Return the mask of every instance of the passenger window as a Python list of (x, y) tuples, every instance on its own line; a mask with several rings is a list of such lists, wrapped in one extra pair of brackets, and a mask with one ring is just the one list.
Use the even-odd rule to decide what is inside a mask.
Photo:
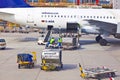
[(112, 18), (115, 19), (115, 17)]
[(53, 17), (53, 15), (50, 16)]
[(82, 16), (81, 17), (82, 19)]
[(112, 19), (111, 15), (110, 18), (111, 19)]
[(65, 18), (66, 18), (65, 14), (64, 17)]
[(108, 15), (107, 18), (108, 19), (109, 19)]
[(74, 15), (74, 18), (76, 18), (76, 15)]

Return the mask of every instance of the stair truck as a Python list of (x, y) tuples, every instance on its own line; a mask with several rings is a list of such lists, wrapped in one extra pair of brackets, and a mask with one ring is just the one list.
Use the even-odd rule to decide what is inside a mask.
[(37, 62), (36, 53), (37, 52), (32, 52), (32, 54), (30, 53), (19, 53), (17, 56), (17, 61), (19, 70), (20, 69), (23, 67), (28, 68), (33, 68), (36, 62)]
[(53, 70), (58, 70), (62, 69), (63, 66), (62, 61), (62, 50), (60, 49), (47, 49), (43, 50), (43, 52), (41, 54), (41, 62), (42, 60), (41, 66), (41, 70), (46, 70), (44, 71)]

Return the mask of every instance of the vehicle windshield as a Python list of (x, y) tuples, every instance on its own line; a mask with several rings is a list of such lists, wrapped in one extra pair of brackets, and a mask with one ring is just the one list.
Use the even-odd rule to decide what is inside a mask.
[(5, 40), (4, 39), (0, 39), (0, 42), (5, 42)]

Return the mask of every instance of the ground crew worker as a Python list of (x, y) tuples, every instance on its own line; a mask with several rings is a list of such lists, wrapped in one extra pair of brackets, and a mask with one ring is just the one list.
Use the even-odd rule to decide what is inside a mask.
[(56, 46), (61, 47), (62, 47), (62, 38), (60, 36), (58, 39), (58, 45)]
[(52, 44), (56, 41), (55, 40), (53, 36), (50, 40), (50, 44)]
[(52, 45), (55, 41), (54, 37), (53, 37), (47, 42), (46, 47), (48, 47), (51, 43)]

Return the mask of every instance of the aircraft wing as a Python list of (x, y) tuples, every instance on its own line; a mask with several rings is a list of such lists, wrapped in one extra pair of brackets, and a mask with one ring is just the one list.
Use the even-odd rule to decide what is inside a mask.
[(84, 20), (88, 22), (91, 27), (93, 25), (99, 28), (100, 33), (105, 34), (103, 33), (115, 34), (117, 29), (117, 24), (109, 23), (95, 20)]

